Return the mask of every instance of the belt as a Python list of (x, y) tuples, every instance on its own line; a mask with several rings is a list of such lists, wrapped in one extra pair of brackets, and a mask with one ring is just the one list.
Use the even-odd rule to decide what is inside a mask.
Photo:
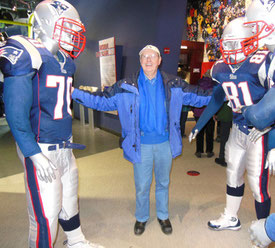
[(65, 141), (67, 142), (63, 142), (58, 144), (48, 146), (48, 150), (51, 151), (55, 150), (68, 148), (69, 149), (77, 149), (82, 150), (86, 148), (86, 146), (81, 144), (73, 143), (69, 142), (71, 141)]

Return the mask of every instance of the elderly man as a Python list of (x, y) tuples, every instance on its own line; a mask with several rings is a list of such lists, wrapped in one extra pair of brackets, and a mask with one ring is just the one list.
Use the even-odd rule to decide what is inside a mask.
[(134, 228), (134, 233), (139, 236), (144, 232), (146, 223), (149, 219), (150, 193), (153, 171), (154, 170), (156, 183), (155, 192), (157, 217), (162, 230), (166, 234), (172, 234), (172, 226), (169, 219), (168, 206), (168, 196), (171, 166), (172, 166), (172, 158), (179, 156), (182, 152), (182, 141), (180, 131), (180, 118), (182, 105), (190, 105), (196, 107), (201, 107), (208, 104), (210, 97), (209, 92), (200, 91), (198, 87), (190, 85), (180, 78), (162, 72), (158, 69), (162, 59), (158, 48), (152, 45), (146, 45), (139, 53), (141, 67), (139, 71), (130, 77), (116, 82), (113, 86), (106, 89), (102, 92), (90, 93), (75, 89), (72, 94), (72, 98), (79, 103), (91, 108), (102, 111), (113, 110), (118, 110), (120, 120), (122, 128), (122, 146), (125, 158), (133, 163), (136, 192), (136, 222)]

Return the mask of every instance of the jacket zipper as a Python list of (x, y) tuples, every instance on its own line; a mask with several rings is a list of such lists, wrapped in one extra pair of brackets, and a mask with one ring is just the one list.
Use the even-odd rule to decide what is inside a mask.
[[(135, 139), (133, 147), (135, 148), (135, 152), (137, 152), (137, 144), (136, 146), (137, 142), (137, 132), (136, 134), (137, 130), (137, 126), (136, 113), (138, 111), (134, 111), (134, 115), (135, 113), (134, 118), (135, 132)], [(134, 105), (137, 105), (136, 104), (136, 94), (134, 94)], [(131, 105), (131, 109), (130, 110), (132, 114), (132, 103)], [(135, 106), (133, 106), (135, 107), (137, 106)]]

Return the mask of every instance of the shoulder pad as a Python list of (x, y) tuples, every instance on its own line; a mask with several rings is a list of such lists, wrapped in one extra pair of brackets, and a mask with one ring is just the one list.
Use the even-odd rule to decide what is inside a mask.
[(25, 38), (21, 36), (14, 36), (9, 39), (17, 40), (16, 41), (18, 42), (24, 47), (29, 54), (31, 59), (32, 67), (34, 69), (39, 69), (42, 63), (42, 59), (40, 54), (38, 50), (37, 49), (37, 43), (41, 48), (41, 44), (37, 41), (30, 39)]
[(220, 84), (221, 83), (217, 80), (216, 76), (217, 78), (217, 74), (219, 71), (221, 66), (225, 64), (224, 63), (222, 59), (220, 59), (216, 61), (213, 65), (210, 70), (210, 74), (212, 78), (212, 80), (213, 80), (218, 83)]

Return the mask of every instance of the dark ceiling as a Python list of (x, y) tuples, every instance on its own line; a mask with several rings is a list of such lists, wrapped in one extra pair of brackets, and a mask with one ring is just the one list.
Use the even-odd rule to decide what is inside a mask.
[(3, 9), (15, 10), (15, 8), (21, 10), (33, 10), (37, 4), (38, 3), (42, 1), (40, 0), (0, 0), (0, 8)]
[(24, 18), (28, 18), (28, 15), (33, 12), (34, 9), (38, 3), (42, 1), (43, 0), (0, 0), (0, 20), (7, 20), (16, 21), (17, 19)]

